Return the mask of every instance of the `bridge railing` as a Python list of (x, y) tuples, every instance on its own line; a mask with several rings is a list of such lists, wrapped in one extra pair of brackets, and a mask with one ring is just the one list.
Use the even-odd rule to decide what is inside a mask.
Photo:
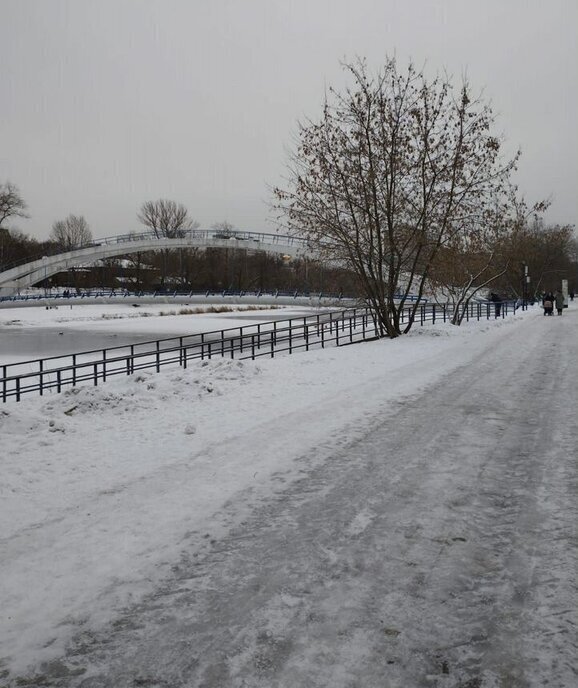
[(296, 246), (305, 248), (309, 248), (309, 243), (304, 239), (297, 236), (235, 230), (206, 229), (202, 230), (196, 229), (194, 230), (186, 230), (179, 232), (178, 236), (160, 236), (155, 231), (135, 232), (98, 239), (84, 246), (78, 248), (125, 243), (137, 241), (183, 239), (188, 239), (192, 241), (218, 239), (222, 240), (248, 242), (261, 242), (276, 245)]
[(0, 274), (17, 267), (77, 250), (96, 248), (100, 246), (110, 246), (134, 243), (138, 241), (179, 240), (202, 241), (206, 242), (215, 239), (231, 241), (231, 248), (245, 249), (250, 248), (252, 244), (266, 244), (296, 247), (306, 250), (311, 248), (308, 242), (304, 239), (296, 236), (235, 230), (229, 230), (207, 229), (203, 230), (197, 229), (193, 230), (185, 230), (173, 237), (159, 236), (156, 231), (133, 232), (102, 238), (98, 238), (81, 245), (64, 249), (56, 244), (46, 246), (42, 253), (0, 265)]
[[(373, 310), (365, 307), (333, 311), (302, 317), (155, 340), (147, 342), (93, 350), (17, 363), (0, 365), (0, 394), (3, 402), (13, 399), (19, 402), (23, 395), (31, 393), (60, 392), (65, 388), (87, 383), (96, 385), (116, 375), (131, 375), (140, 370), (160, 371), (163, 366), (178, 365), (184, 368), (193, 361), (221, 357), (253, 359), (264, 356), (273, 357), (280, 354), (331, 346), (340, 346), (376, 338), (379, 334)], [(472, 303), (466, 312), (466, 320), (505, 317), (516, 312), (519, 302), (502, 302), (499, 314), (494, 303)], [(444, 305), (438, 306), (425, 304), (417, 308), (415, 324), (446, 322), (451, 318), (451, 309)], [(412, 308), (403, 308), (400, 314), (401, 324), (408, 322)]]

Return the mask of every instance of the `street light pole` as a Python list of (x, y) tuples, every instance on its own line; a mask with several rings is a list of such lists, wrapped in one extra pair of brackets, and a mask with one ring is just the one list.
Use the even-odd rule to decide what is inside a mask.
[(528, 293), (528, 286), (530, 282), (530, 277), (528, 273), (528, 266), (524, 261), (522, 264), (523, 271), (522, 269), (522, 293), (523, 309), (527, 309)]

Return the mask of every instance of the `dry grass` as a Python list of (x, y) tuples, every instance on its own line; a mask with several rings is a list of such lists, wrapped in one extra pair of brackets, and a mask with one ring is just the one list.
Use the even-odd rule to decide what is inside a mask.
[(107, 320), (114, 320), (128, 318), (146, 318), (160, 316), (190, 315), (211, 313), (220, 314), (218, 313), (241, 312), (252, 311), (273, 310), (278, 309), (278, 306), (273, 305), (269, 306), (246, 306), (242, 307), (222, 306), (199, 307), (193, 308), (187, 307), (180, 308), (179, 310), (161, 311), (158, 313), (153, 313), (145, 311), (133, 314), (102, 314), (101, 318)]

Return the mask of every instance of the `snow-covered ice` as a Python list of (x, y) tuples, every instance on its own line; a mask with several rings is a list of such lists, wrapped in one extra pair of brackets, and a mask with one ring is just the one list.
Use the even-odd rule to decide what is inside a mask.
[(0, 407), (0, 673), (7, 685), (102, 686), (400, 686), (573, 686), (576, 679), (575, 637), (577, 310), (570, 309), (560, 318), (543, 318), (536, 309), (500, 321), (416, 327), (407, 337), (256, 361), (213, 360), (156, 374), (149, 373)]

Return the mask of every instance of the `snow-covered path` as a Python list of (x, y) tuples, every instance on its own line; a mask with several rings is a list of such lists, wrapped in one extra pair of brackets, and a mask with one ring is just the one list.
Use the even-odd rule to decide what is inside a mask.
[[(576, 685), (576, 488), (578, 357), (577, 310), (555, 320), (533, 314), (491, 332), (486, 325), (479, 337), (444, 341), (413, 352), (414, 360), (382, 374), (371, 354), (381, 346), (399, 347), (395, 341), (318, 354), (344, 363), (356, 348), (373, 374), (323, 397), (310, 390), (316, 408), (289, 403), (261, 421), (262, 445), (254, 425), (223, 440), (203, 445), (213, 457), (249, 456), (252, 432), (254, 454), (281, 454), (281, 463), (271, 456), (269, 478), (259, 485), (238, 476), (239, 485), (208, 520), (198, 518), (178, 542), (180, 554), (149, 594), (118, 611), (110, 623), (81, 626), (65, 654), (24, 676), (38, 685), (75, 687), (184, 686), (213, 688), (366, 687), (515, 688), (547, 686), (566, 688)], [(170, 483), (188, 480), (187, 468), (178, 463), (155, 476), (157, 491), (173, 495), (181, 512), (186, 502)], [(134, 504), (156, 499), (143, 478), (129, 479), (116, 485), (120, 497)], [(38, 526), (45, 537), (73, 537), (70, 517), (59, 525)], [(244, 381), (247, 394), (260, 391), (253, 380)], [(226, 459), (220, 470), (239, 470)], [(429, 385), (420, 389), (416, 376)]]

